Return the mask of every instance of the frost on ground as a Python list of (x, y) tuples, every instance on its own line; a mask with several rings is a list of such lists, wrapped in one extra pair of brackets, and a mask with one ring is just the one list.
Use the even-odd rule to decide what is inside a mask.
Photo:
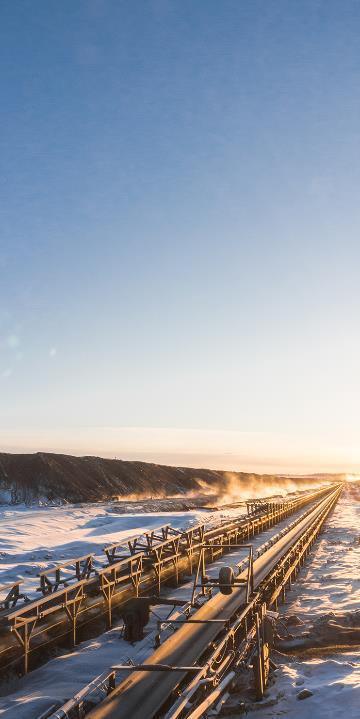
[[(179, 528), (206, 520), (210, 522), (229, 513), (201, 511), (169, 514), (119, 515), (109, 505), (79, 507), (27, 509), (4, 509), (0, 517), (1, 549), (4, 553), (0, 561), (5, 573), (13, 579), (21, 573), (36, 586), (36, 573), (45, 566), (93, 551), (100, 556), (104, 545), (168, 523)], [(306, 567), (302, 571), (282, 610), (283, 616), (296, 615), (303, 622), (313, 622), (332, 611), (338, 619), (340, 614), (356, 611), (360, 606), (360, 503), (345, 493), (331, 516)], [(354, 648), (341, 653), (300, 657), (285, 655), (276, 658), (278, 667), (264, 701), (252, 706), (256, 716), (272, 719), (280, 715), (295, 719), (337, 719), (346, 706), (347, 719), (360, 719), (360, 651)], [(102, 671), (131, 657), (138, 662), (152, 652), (156, 616), (143, 641), (132, 646), (120, 639), (120, 626), (82, 644), (73, 652), (60, 655), (22, 679), (0, 687), (0, 717), (6, 719), (35, 719), (53, 704), (58, 705), (73, 695)], [(279, 525), (253, 539), (255, 545), (265, 542), (271, 534), (279, 531)], [(305, 690), (310, 695), (302, 700), (297, 696)], [(181, 593), (190, 590), (186, 586), (175, 591)], [(161, 614), (161, 607), (155, 607), (156, 614)]]
[[(31, 597), (39, 598), (35, 588), (39, 586), (38, 572), (65, 561), (93, 552), (99, 565), (105, 563), (104, 546), (115, 542), (120, 543), (145, 532), (169, 524), (178, 529), (184, 529), (202, 523), (212, 524), (239, 513), (239, 509), (208, 510), (204, 509), (181, 512), (164, 512), (123, 514), (118, 512), (115, 504), (68, 505), (64, 507), (0, 507), (0, 586), (19, 579), (23, 579), (25, 592)], [(35, 719), (53, 704), (57, 706), (73, 695), (101, 672), (106, 670), (113, 664), (142, 652), (147, 656), (153, 651), (155, 630), (157, 626), (155, 616), (147, 637), (133, 647), (120, 638), (122, 626), (117, 626), (97, 638), (84, 642), (74, 651), (58, 656), (26, 677), (0, 682), (0, 716), (9, 719)], [(166, 607), (164, 618), (168, 615), (170, 607)], [(161, 609), (156, 607), (156, 613), (161, 615)]]
[(91, 504), (81, 506), (27, 508), (23, 506), (14, 508), (0, 507), (0, 586), (21, 579), (26, 593), (31, 597), (38, 597), (35, 592), (39, 584), (38, 573), (70, 559), (94, 553), (99, 565), (104, 564), (106, 558), (103, 552), (103, 546), (116, 542), (122, 542), (131, 537), (138, 536), (144, 532), (171, 523), (174, 528), (186, 528), (200, 522), (210, 522), (224, 513), (204, 510), (168, 513), (164, 512), (127, 514), (119, 514), (114, 504)]
[[(346, 490), (328, 521), (314, 552), (301, 572), (293, 589), (287, 596), (287, 602), (280, 610), (283, 617), (295, 616), (301, 621), (300, 630), (288, 627), (292, 633), (308, 633), (307, 645), (317, 643), (312, 628), (328, 625), (332, 629), (337, 624), (346, 627), (358, 618), (360, 604), (360, 497)], [(302, 655), (283, 655), (273, 656), (278, 666), (264, 701), (254, 706), (257, 715), (265, 719), (284, 716), (288, 719), (338, 719), (345, 710), (347, 719), (360, 719), (360, 648), (355, 647), (340, 651), (334, 649), (308, 650)], [(340, 631), (336, 644), (347, 645), (349, 639)], [(325, 644), (331, 644), (331, 629)], [(336, 639), (336, 629), (332, 638)]]
[[(126, 662), (131, 658), (136, 662), (142, 662), (153, 652), (157, 617), (164, 619), (169, 615), (169, 606), (155, 606), (145, 638), (133, 646), (121, 639), (121, 624), (93, 639), (82, 643), (73, 651), (54, 658), (22, 679), (0, 683), (0, 719), (35, 719), (52, 706), (58, 706), (78, 692), (97, 676), (113, 665)], [(105, 508), (97, 506), (78, 509), (67, 507), (59, 517), (56, 510), (49, 515), (46, 511), (38, 513), (25, 512), (18, 540), (12, 535), (11, 543), (16, 542), (17, 553), (21, 554), (31, 541), (34, 552), (48, 551), (51, 546), (57, 559), (64, 548), (70, 532), (77, 537), (76, 541), (86, 542), (86, 552), (94, 539), (93, 530), (98, 530), (95, 539), (97, 548), (106, 542), (116, 541), (123, 530), (123, 537), (133, 534), (134, 522), (138, 523), (137, 528), (142, 530), (170, 522), (173, 526), (184, 527), (191, 523), (207, 520), (211, 522), (230, 515), (231, 509), (213, 513), (200, 512), (194, 513), (188, 512), (176, 515), (142, 515), (132, 519), (130, 526), (126, 524), (128, 517), (118, 514), (111, 523), (103, 523), (108, 515)], [(253, 538), (255, 548), (265, 542), (289, 523), (289, 518)], [(168, 590), (172, 596), (186, 600), (190, 598), (193, 585), (193, 581), (176, 589)], [(209, 576), (218, 576), (220, 566), (229, 564), (229, 555), (225, 555), (208, 567), (207, 572)], [(233, 563), (244, 558), (244, 550), (238, 550), (232, 556)], [(292, 521), (303, 512), (302, 508), (291, 517)], [(40, 516), (45, 520), (40, 529)], [(42, 550), (38, 546), (40, 542), (45, 546)], [(74, 544), (70, 550), (73, 557)], [(10, 527), (13, 518), (8, 518)], [(49, 523), (49, 516), (55, 520)], [(63, 527), (66, 520), (67, 530)]]

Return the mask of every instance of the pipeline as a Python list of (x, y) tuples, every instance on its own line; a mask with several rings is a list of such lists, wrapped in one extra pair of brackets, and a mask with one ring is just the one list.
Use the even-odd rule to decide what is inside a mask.
[[(326, 496), (330, 490), (326, 487), (291, 499), (278, 502), (267, 502), (265, 511), (261, 513), (256, 512), (226, 521), (208, 529), (203, 525), (184, 532), (177, 538), (172, 537), (153, 547), (152, 554), (145, 551), (138, 552), (105, 567), (87, 579), (77, 582), (63, 590), (55, 591), (37, 600), (0, 612), (0, 667), (22, 669), (25, 674), (31, 669), (30, 660), (33, 656), (37, 664), (44, 662), (48, 648), (61, 645), (67, 638), (74, 647), (87, 630), (88, 624), (93, 624), (101, 618), (107, 619), (107, 628), (111, 627), (113, 609), (119, 613), (129, 599), (140, 594), (156, 591), (160, 594), (160, 586), (172, 580), (179, 584), (185, 574), (192, 574), (194, 564), (197, 560), (203, 541), (207, 542), (207, 561), (213, 561), (224, 552), (230, 551), (232, 545), (245, 541), (294, 513), (298, 509)], [(132, 567), (129, 574), (124, 573), (124, 562)], [(176, 551), (168, 551), (176, 542)]]
[[(195, 687), (210, 674), (212, 665), (219, 657), (219, 651), (222, 650), (223, 671), (228, 670), (238, 657), (236, 636), (243, 638), (245, 614), (247, 619), (254, 618), (261, 603), (267, 599), (274, 604), (276, 582), (289, 581), (288, 571), (291, 566), (290, 579), (296, 573), (298, 564), (294, 565), (293, 554), (297, 554), (297, 560), (301, 562), (318, 534), (328, 514), (338, 499), (342, 488), (342, 484), (330, 489), (325, 497), (272, 546), (267, 549), (253, 562), (253, 587), (256, 594), (249, 602), (250, 614), (248, 608), (243, 609), (246, 604), (246, 590), (244, 586), (236, 586), (230, 596), (218, 593), (197, 611), (196, 618), (200, 623), (183, 623), (178, 630), (161, 645), (148, 660), (150, 665), (158, 664), (172, 666), (172, 672), (140, 671), (134, 670), (131, 675), (123, 680), (101, 704), (90, 712), (89, 719), (122, 719), (129, 717), (136, 719), (151, 719), (168, 708), (169, 700), (188, 677), (184, 667), (203, 664), (192, 682)], [(190, 697), (186, 694), (186, 700), (179, 699), (178, 704), (168, 711), (166, 719), (176, 719), (179, 715), (193, 717), (201, 716), (195, 706), (193, 714), (182, 714)], [(224, 629), (216, 622), (210, 620), (220, 620), (231, 625), (224, 636)], [(247, 573), (245, 569), (237, 578), (245, 583)], [(222, 681), (223, 677), (217, 673), (216, 678)], [(219, 646), (214, 650), (216, 641)], [(281, 570), (276, 574), (277, 566)], [(236, 616), (242, 608), (242, 614)], [(290, 563), (286, 569), (286, 562)]]

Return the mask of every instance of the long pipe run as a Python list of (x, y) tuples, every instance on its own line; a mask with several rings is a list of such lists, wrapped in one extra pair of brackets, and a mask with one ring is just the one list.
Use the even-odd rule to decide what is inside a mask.
[[(90, 712), (88, 719), (150, 719), (158, 712), (186, 674), (180, 670), (165, 673), (153, 671), (147, 673), (134, 671), (131, 676), (126, 679), (97, 707)], [(191, 666), (197, 663), (209, 645), (219, 633), (219, 624), (212, 623), (190, 624), (185, 623), (156, 650), (149, 659), (149, 663), (153, 664), (169, 665), (177, 667)], [(254, 588), (258, 587), (283, 556), (321, 514), (325, 509), (336, 501), (341, 491), (341, 486), (335, 486), (321, 502), (273, 545), (254, 561)], [(240, 586), (235, 588), (232, 594), (228, 596), (218, 593), (198, 610), (195, 617), (199, 620), (218, 619), (229, 621), (238, 609), (246, 603), (246, 589)], [(239, 575), (239, 579), (246, 579), (247, 569)]]

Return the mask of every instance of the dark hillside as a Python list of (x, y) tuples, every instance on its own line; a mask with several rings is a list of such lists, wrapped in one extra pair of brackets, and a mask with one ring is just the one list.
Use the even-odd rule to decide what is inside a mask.
[(0, 502), (29, 503), (41, 501), (52, 502), (89, 502), (105, 500), (113, 497), (135, 495), (142, 497), (162, 497), (180, 494), (212, 492), (219, 494), (236, 495), (243, 490), (254, 492), (253, 496), (260, 495), (266, 489), (268, 494), (269, 484), (276, 493), (280, 489), (291, 490), (297, 488), (302, 489), (314, 484), (314, 478), (292, 478), (273, 475), (258, 475), (245, 473), (173, 467), (142, 462), (115, 460), (89, 456), (81, 457), (48, 453), (22, 454), (0, 453)]
[(50, 501), (63, 500), (68, 502), (89, 501), (97, 501), (121, 495), (163, 496), (202, 490), (201, 486), (202, 482), (214, 488), (226, 485), (224, 474), (209, 470), (178, 468), (140, 462), (134, 462), (94, 457), (79, 457), (46, 453), (26, 454), (17, 454), (0, 453), (0, 496), (14, 502), (29, 502), (43, 498)]

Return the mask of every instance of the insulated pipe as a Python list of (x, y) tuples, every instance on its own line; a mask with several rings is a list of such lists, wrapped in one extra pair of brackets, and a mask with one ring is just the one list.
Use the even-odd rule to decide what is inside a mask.
[[(153, 671), (149, 673), (135, 671), (127, 678), (99, 705), (90, 712), (89, 719), (144, 719), (150, 719), (158, 712), (179, 683), (187, 674), (181, 671), (174, 671), (166, 673)], [(209, 645), (219, 633), (219, 626), (213, 623), (195, 624), (184, 624), (178, 631), (167, 639), (149, 658), (151, 664), (166, 664), (174, 666), (194, 665), (204, 653)], [(254, 589), (258, 586), (290, 548), (321, 514), (337, 500), (342, 486), (337, 486), (310, 512), (272, 546), (254, 561)], [(218, 593), (196, 612), (196, 619), (217, 619), (229, 620), (246, 601), (246, 588), (238, 587), (229, 597)], [(246, 580), (247, 569), (238, 576)]]
[[(0, 611), (0, 669), (4, 667), (17, 666), (21, 660), (25, 669), (35, 651), (39, 659), (44, 646), (54, 645), (69, 633), (69, 620), (62, 601), (63, 589), (58, 592), (10, 609)], [(111, 610), (119, 611), (124, 604), (135, 595), (135, 591), (132, 582), (117, 584), (113, 595), (110, 590), (105, 602), (99, 584), (99, 577), (95, 576), (83, 581), (86, 596), (83, 603), (81, 612), (77, 615), (76, 631), (81, 633), (88, 623), (97, 620), (105, 615), (111, 625)], [(224, 532), (228, 532), (227, 541), (223, 543), (223, 552), (233, 546), (233, 539), (239, 531), (243, 536), (258, 533), (271, 524), (270, 515), (260, 514), (250, 519), (238, 517), (205, 531), (204, 539), (210, 542), (220, 539)], [(161, 568), (161, 582), (164, 583), (175, 576), (187, 573), (191, 564), (197, 560), (201, 542), (199, 538), (192, 548), (182, 548), (176, 569), (173, 563), (168, 562)], [(36, 629), (31, 635), (28, 652), (19, 653), (19, 643), (14, 632), (9, 631), (9, 622), (14, 622), (15, 615), (28, 617), (31, 611), (38, 617)], [(329, 492), (329, 487), (302, 494), (295, 499), (282, 502), (282, 508), (276, 511), (272, 518), (273, 522), (279, 521), (305, 505), (320, 499), (324, 494)], [(143, 575), (141, 581), (141, 594), (153, 591), (159, 580), (154, 568), (149, 568)], [(52, 609), (50, 615), (46, 610), (50, 605)], [(196, 527), (185, 532), (184, 536), (190, 531), (196, 531)], [(69, 585), (70, 590), (80, 584)], [(57, 597), (59, 601), (55, 609), (54, 605)], [(111, 567), (117, 567), (116, 561)], [(214, 550), (209, 550), (210, 556)]]

